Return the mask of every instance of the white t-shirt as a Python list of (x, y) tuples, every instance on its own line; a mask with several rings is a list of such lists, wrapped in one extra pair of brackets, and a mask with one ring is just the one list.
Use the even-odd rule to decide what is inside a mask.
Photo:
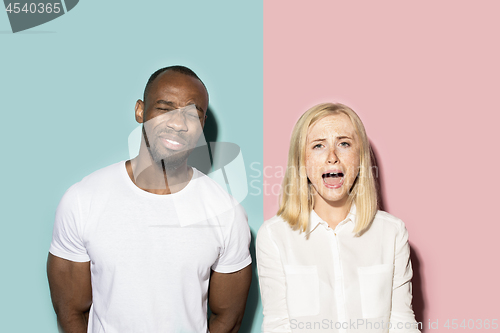
[(222, 274), (238, 271), (251, 263), (249, 250), (250, 234), (245, 211), (234, 199), (214, 181), (194, 168), (192, 178), (185, 188), (176, 193), (168, 195), (153, 194), (140, 189), (131, 181), (126, 170), (125, 160), (92, 173), (69, 188), (64, 195), (57, 209), (50, 252), (55, 256), (77, 262), (91, 261), (91, 272), (93, 303), (90, 313), (88, 332), (97, 333), (152, 332), (207, 332), (207, 293), (211, 269)]

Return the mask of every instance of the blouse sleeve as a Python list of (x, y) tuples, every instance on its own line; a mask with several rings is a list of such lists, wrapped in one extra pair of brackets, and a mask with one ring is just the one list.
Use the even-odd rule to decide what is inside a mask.
[(410, 249), (408, 241), (408, 233), (406, 228), (402, 222), (396, 237), (395, 250), (395, 256), (392, 301), (392, 307), (390, 317), (390, 333), (402, 332), (411, 333), (416, 333), (420, 332), (417, 327), (411, 304), (412, 300), (412, 287), (411, 280), (413, 273), (410, 258)]
[(262, 333), (273, 332), (291, 332), (286, 299), (286, 281), (278, 247), (274, 241), (267, 224), (264, 224), (260, 229), (257, 236), (256, 245), (256, 252), (258, 273), (264, 316), (262, 327)]

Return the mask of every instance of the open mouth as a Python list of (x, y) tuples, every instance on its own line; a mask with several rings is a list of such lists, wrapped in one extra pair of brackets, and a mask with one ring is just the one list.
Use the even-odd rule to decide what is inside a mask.
[(338, 188), (342, 186), (344, 179), (344, 174), (341, 172), (327, 172), (322, 175), (323, 181), (326, 187), (331, 188)]

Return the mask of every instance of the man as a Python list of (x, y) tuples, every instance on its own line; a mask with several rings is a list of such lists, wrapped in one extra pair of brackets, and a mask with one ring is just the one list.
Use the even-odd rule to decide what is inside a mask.
[[(187, 158), (201, 136), (208, 106), (208, 92), (196, 74), (186, 67), (174, 66), (158, 70), (150, 78), (145, 88), (143, 100), (138, 100), (135, 107), (135, 119), (144, 126), (139, 155), (134, 159), (120, 162), (94, 172), (68, 189), (58, 206), (47, 267), (52, 300), (60, 326), (65, 333), (104, 332), (207, 332), (207, 325), (210, 332), (237, 332), (242, 320), (251, 279), (251, 258), (249, 252), (250, 234), (244, 209), (215, 182), (187, 164)], [(207, 324), (207, 298), (212, 313)]]

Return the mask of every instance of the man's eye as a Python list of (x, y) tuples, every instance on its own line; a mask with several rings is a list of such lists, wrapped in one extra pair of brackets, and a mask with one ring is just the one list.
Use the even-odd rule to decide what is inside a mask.
[(194, 119), (199, 119), (198, 113), (187, 113), (187, 116)]
[(165, 112), (171, 111), (174, 109), (168, 108), (157, 108), (158, 110), (167, 111)]

